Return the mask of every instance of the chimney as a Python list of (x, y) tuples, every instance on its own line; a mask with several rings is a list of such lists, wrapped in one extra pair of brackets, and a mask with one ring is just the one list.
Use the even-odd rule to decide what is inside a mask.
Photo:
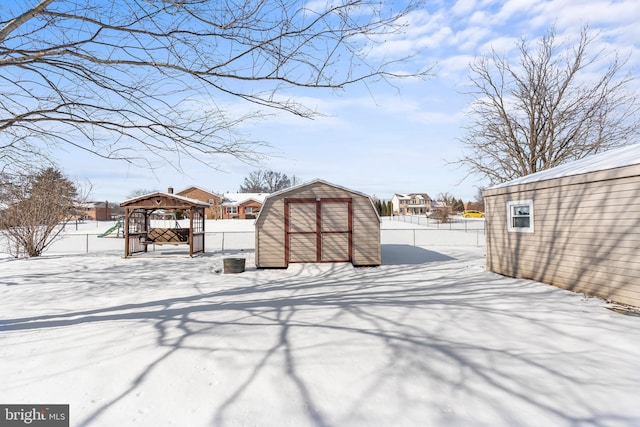
[(173, 194), (173, 187), (168, 187), (167, 193), (168, 192), (169, 194)]

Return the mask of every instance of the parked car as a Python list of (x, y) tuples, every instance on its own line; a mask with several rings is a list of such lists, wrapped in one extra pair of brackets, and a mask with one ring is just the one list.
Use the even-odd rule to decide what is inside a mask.
[(465, 210), (462, 215), (464, 219), (465, 218), (484, 218), (485, 216), (486, 215), (482, 212), (475, 210)]

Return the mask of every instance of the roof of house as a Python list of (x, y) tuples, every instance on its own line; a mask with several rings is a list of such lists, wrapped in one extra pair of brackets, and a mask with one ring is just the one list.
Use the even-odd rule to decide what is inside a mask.
[(400, 199), (413, 199), (411, 198), (420, 199), (431, 200), (431, 198), (425, 193), (396, 193), (395, 196), (396, 196)]
[(613, 149), (545, 170), (512, 180), (490, 187), (490, 189), (499, 188), (520, 184), (530, 183), (588, 173), (640, 164), (640, 144), (635, 144)]
[(176, 194), (180, 194), (189, 191), (187, 190), (195, 189), (199, 190), (214, 196), (220, 197), (220, 195), (212, 191), (204, 189), (204, 188), (197, 186), (192, 185), (192, 186), (187, 187), (176, 193)]
[(264, 199), (270, 194), (268, 193), (223, 193), (221, 205), (226, 206), (234, 206), (239, 205), (245, 202), (252, 200), (262, 204), (264, 203)]

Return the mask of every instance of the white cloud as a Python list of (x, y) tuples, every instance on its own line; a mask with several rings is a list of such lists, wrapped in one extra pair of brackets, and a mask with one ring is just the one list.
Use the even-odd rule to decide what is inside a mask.
[(374, 47), (371, 53), (374, 57), (396, 56), (409, 55), (426, 48), (436, 48), (445, 43), (447, 39), (451, 37), (453, 31), (446, 24), (446, 18), (440, 13), (432, 14), (425, 10), (420, 10), (411, 13), (407, 16), (406, 21), (407, 27), (406, 31), (400, 34), (390, 35), (385, 38), (384, 42)]
[(475, 56), (473, 55), (456, 55), (442, 60), (439, 64), (438, 74), (441, 79), (453, 79), (456, 86), (462, 83), (462, 81), (466, 80), (469, 68), (469, 64), (474, 60)]
[(476, 5), (476, 0), (458, 0), (455, 4), (451, 9), (452, 14), (456, 16), (462, 16), (466, 15), (474, 9)]
[(533, 8), (536, 2), (529, 0), (508, 0), (502, 7), (499, 11), (493, 18), (494, 24), (500, 23), (507, 24), (514, 16), (519, 15), (523, 15)]
[(472, 26), (456, 32), (451, 44), (456, 46), (459, 51), (470, 52), (474, 52), (481, 41), (486, 39), (493, 34), (489, 27), (476, 26)]
[(517, 51), (516, 43), (521, 39), (518, 37), (498, 37), (493, 39), (489, 40), (485, 43), (479, 48), (479, 54), (485, 54), (489, 53), (493, 50), (500, 55), (510, 55), (508, 54)]

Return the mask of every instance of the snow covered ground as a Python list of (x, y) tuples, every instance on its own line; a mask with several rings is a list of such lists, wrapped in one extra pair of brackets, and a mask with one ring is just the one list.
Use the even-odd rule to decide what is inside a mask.
[[(52, 255), (26, 260), (0, 259), (0, 403), (70, 404), (72, 426), (533, 426), (640, 426), (640, 318), (610, 311), (605, 302), (531, 281), (507, 278), (485, 271), (484, 247), (385, 245), (382, 267), (356, 269), (347, 264), (296, 264), (285, 270), (255, 270), (252, 251), (212, 252), (200, 257), (160, 256), (123, 259), (120, 250), (80, 255)], [(248, 270), (240, 274), (221, 274), (224, 256), (246, 257)]]

